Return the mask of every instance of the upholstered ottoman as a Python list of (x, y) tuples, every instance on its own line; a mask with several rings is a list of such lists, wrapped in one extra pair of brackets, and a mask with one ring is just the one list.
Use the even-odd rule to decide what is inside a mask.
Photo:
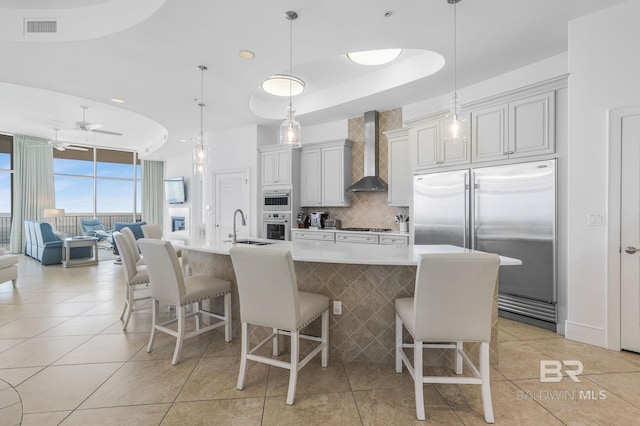
[(18, 274), (17, 269), (17, 265), (19, 260), (18, 256), (14, 255), (6, 254), (4, 249), (0, 248), (0, 283), (3, 283), (7, 281), (12, 281), (13, 287), (16, 287), (17, 283), (17, 278)]

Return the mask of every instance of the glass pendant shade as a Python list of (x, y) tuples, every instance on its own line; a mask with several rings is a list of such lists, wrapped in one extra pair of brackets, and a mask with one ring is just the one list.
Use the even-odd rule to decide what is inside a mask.
[(287, 117), (282, 123), (280, 127), (280, 132), (279, 143), (283, 145), (287, 145), (292, 147), (297, 148), (301, 146), (301, 128), (300, 124), (295, 119), (294, 115), (295, 109), (291, 106), (287, 106)]
[(468, 133), (467, 125), (467, 121), (461, 114), (460, 99), (455, 93), (450, 100), (450, 111), (445, 118), (445, 142), (466, 142)]
[(193, 168), (193, 174), (198, 176), (202, 176), (206, 175), (207, 171), (208, 153), (208, 147), (202, 143), (194, 146), (193, 151), (193, 162), (192, 160)]

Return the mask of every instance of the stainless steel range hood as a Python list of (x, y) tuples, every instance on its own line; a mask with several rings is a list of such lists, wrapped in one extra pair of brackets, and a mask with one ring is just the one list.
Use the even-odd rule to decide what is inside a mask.
[(386, 192), (388, 187), (387, 183), (378, 176), (378, 160), (379, 156), (378, 149), (378, 111), (370, 111), (364, 113), (364, 177), (346, 189), (349, 192)]

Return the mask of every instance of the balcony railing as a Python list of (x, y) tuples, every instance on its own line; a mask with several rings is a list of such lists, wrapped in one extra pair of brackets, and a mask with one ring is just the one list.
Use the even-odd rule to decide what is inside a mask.
[[(63, 217), (49, 218), (47, 221), (51, 223), (56, 231), (63, 232), (70, 236), (75, 236), (83, 234), (81, 226), (81, 219), (89, 219), (94, 217), (90, 214), (67, 214)], [(141, 220), (141, 215), (137, 214), (134, 221), (134, 215), (130, 213), (114, 213), (110, 214), (99, 214), (95, 217), (101, 220), (106, 230), (110, 230), (115, 222), (133, 222)], [(0, 214), (0, 247), (9, 248), (12, 218), (9, 214)]]

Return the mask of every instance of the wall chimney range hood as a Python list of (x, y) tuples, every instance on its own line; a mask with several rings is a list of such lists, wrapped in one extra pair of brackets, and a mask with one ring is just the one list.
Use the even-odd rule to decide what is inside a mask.
[(378, 111), (370, 111), (364, 113), (364, 177), (346, 189), (349, 192), (386, 192), (388, 187), (387, 183), (378, 176), (378, 160), (379, 156), (378, 147), (379, 142), (378, 131)]

